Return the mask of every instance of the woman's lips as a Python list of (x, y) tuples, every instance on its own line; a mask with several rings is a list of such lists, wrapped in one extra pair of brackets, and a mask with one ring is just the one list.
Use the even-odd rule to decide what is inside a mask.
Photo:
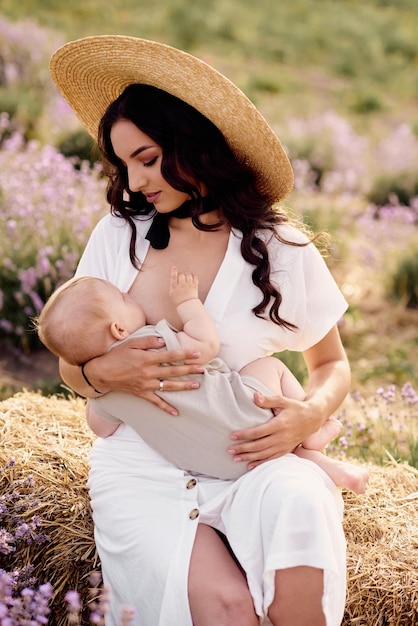
[(157, 192), (153, 193), (148, 193), (144, 194), (146, 198), (147, 202), (152, 203), (154, 204), (158, 199), (161, 193), (162, 192)]

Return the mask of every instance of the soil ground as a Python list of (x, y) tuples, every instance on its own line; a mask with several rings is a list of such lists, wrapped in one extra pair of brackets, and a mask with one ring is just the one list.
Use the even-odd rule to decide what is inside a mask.
[(58, 369), (58, 363), (57, 358), (45, 349), (41, 349), (29, 355), (25, 355), (13, 348), (8, 347), (0, 342), (0, 389), (4, 392), (7, 388), (12, 392), (24, 387), (30, 389), (43, 388), (48, 380), (50, 384), (57, 384), (60, 379)]

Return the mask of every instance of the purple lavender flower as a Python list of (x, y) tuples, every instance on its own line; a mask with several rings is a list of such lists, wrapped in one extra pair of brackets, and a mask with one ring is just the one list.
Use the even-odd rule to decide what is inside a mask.
[(17, 587), (18, 573), (10, 573), (0, 570), (0, 612), (1, 626), (40, 626), (48, 624), (48, 616), (50, 613), (49, 602), (52, 596), (52, 586), (48, 583), (43, 584), (38, 588), (28, 587), (24, 587), (19, 591)]
[(347, 449), (349, 444), (345, 436), (343, 436), (339, 438), (339, 444), (343, 449)]
[(16, 550), (15, 543), (15, 539), (14, 535), (3, 528), (0, 528), (0, 553), (7, 555)]
[(376, 392), (379, 396), (380, 396), (388, 403), (394, 402), (396, 398), (396, 386), (394, 385), (389, 385), (386, 390), (382, 387), (379, 387)]
[(73, 611), (80, 611), (81, 607), (80, 596), (78, 592), (73, 590), (69, 590), (65, 595), (65, 600), (67, 603), (69, 608)]
[(402, 397), (407, 404), (414, 404), (418, 403), (418, 394), (413, 387), (411, 383), (407, 383), (402, 386), (401, 393)]

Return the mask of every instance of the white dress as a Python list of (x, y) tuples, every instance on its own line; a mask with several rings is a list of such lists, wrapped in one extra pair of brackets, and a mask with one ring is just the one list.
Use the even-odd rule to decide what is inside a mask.
[[(95, 538), (101, 560), (104, 581), (111, 590), (111, 610), (106, 626), (116, 626), (120, 607), (127, 604), (136, 607), (135, 626), (192, 626), (187, 594), (188, 565), (198, 522), (209, 524), (224, 533), (246, 573), (255, 608), (262, 624), (268, 623), (267, 612), (274, 595), (274, 570), (303, 565), (324, 569), (325, 584), (323, 603), (327, 626), (339, 626), (343, 616), (346, 582), (345, 541), (341, 524), (343, 507), (340, 493), (328, 476), (314, 464), (291, 454), (263, 464), (234, 481), (192, 476), (167, 461), (144, 442), (129, 426), (121, 425), (113, 436), (94, 442), (90, 460), (89, 486), (95, 526)], [(279, 285), (283, 300), (280, 316), (298, 326), (295, 332), (255, 317), (251, 310), (260, 301), (260, 292), (251, 281), (252, 267), (243, 260), (240, 251), (240, 233), (233, 231), (230, 236), (226, 255), (204, 304), (216, 322), (221, 341), (220, 357), (234, 370), (257, 358), (287, 349), (302, 351), (316, 344), (342, 316), (347, 304), (313, 244), (302, 247), (285, 245), (272, 238), (268, 245), (274, 279)], [(107, 215), (96, 227), (79, 264), (76, 275), (92, 275), (108, 279), (124, 291), (129, 290), (137, 274), (129, 259), (130, 230), (123, 220)], [(138, 220), (137, 257), (144, 260), (150, 243), (143, 238), (151, 222)], [(286, 238), (301, 242), (303, 235), (286, 225), (280, 232)]]

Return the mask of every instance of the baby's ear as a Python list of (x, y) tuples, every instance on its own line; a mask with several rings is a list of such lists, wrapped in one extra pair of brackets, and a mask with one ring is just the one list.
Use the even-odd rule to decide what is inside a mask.
[(112, 322), (110, 326), (110, 331), (113, 337), (117, 340), (121, 340), (125, 338), (129, 335), (128, 331), (120, 326), (117, 322)]

